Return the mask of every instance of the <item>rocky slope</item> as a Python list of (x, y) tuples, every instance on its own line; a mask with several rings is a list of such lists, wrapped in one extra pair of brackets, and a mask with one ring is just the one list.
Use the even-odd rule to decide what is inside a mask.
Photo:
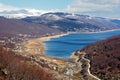
[(85, 53), (85, 58), (86, 58), (90, 60), (90, 64), (91, 66), (90, 70), (92, 74), (97, 76), (99, 78), (103, 80), (119, 80), (120, 78), (120, 69), (119, 71), (120, 67), (120, 36), (115, 36), (117, 37), (113, 37), (106, 39), (108, 40), (103, 40), (90, 45), (86, 47), (79, 51), (81, 52), (85, 52), (86, 54)]

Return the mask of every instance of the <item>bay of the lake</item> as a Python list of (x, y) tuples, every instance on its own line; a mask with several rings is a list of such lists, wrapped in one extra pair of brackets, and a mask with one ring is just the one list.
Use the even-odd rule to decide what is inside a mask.
[(53, 38), (48, 41), (45, 42), (45, 48), (46, 46), (45, 54), (49, 56), (57, 57), (62, 58), (69, 58), (74, 51), (79, 50), (86, 46), (98, 41), (103, 40), (109, 37), (120, 35), (120, 30), (113, 30), (115, 31), (110, 31), (95, 33), (76, 33), (67, 35), (57, 38)]

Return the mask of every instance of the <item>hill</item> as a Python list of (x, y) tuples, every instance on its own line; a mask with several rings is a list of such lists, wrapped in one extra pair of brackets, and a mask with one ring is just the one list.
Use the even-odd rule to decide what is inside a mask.
[(119, 71), (120, 67), (120, 36), (115, 36), (117, 37), (113, 37), (106, 39), (108, 40), (103, 40), (90, 45), (86, 47), (79, 51), (84, 52), (86, 53), (85, 57), (91, 61), (91, 67), (90, 69), (92, 74), (97, 76), (98, 77), (103, 80), (119, 80), (120, 78), (120, 69)]
[(53, 76), (51, 71), (44, 68), (34, 62), (33, 61), (33, 60), (27, 57), (22, 56), (15, 53), (11, 51), (8, 51), (5, 47), (1, 46), (0, 47), (0, 80), (22, 80), (20, 79), (25, 80), (55, 80), (57, 79)]
[(42, 36), (43, 35), (55, 33), (56, 34), (61, 32), (62, 31), (52, 28), (50, 28), (44, 25), (39, 24), (29, 23), (19, 19), (10, 19), (2, 17), (0, 17), (0, 33), (5, 34), (3, 33), (7, 34), (11, 34), (16, 35), (21, 34), (25, 35), (26, 33), (26, 35), (37, 36)]

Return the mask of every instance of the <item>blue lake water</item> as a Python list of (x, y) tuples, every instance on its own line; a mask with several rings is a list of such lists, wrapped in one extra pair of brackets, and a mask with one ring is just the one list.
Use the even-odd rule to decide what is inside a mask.
[(54, 38), (49, 41), (47, 41), (45, 42), (46, 46), (46, 49), (45, 54), (49, 56), (57, 57), (62, 58), (69, 58), (74, 51), (79, 50), (88, 45), (97, 41), (105, 39), (112, 36), (120, 35), (120, 30), (116, 30), (116, 31), (103, 32), (99, 33), (79, 33), (66, 35), (58, 38)]

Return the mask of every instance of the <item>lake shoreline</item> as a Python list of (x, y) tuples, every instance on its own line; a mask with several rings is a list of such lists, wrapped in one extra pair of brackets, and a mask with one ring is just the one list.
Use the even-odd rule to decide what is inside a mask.
[[(39, 38), (31, 39), (25, 42), (24, 46), (27, 47), (26, 51), (23, 52), (27, 52), (31, 54), (42, 54), (46, 56), (49, 56), (45, 53), (46, 47), (46, 43), (44, 42), (49, 41), (54, 38), (58, 38), (66, 35), (75, 34), (88, 34), (99, 33), (108, 32), (120, 30), (120, 29), (115, 29), (117, 30), (113, 29), (115, 30), (111, 30), (96, 32), (70, 32), (59, 34), (47, 36), (44, 36)], [(52, 55), (51, 57), (53, 57)], [(29, 44), (29, 45), (28, 46), (28, 44)], [(39, 45), (39, 46), (38, 47), (38, 45)], [(31, 48), (31, 46), (32, 46), (32, 47)], [(69, 56), (69, 58), (70, 58), (70, 57)]]
[[(53, 38), (58, 38), (62, 36), (69, 35), (68, 33), (63, 33), (61, 34), (60, 34), (49, 36), (40, 37), (40, 38), (31, 39), (22, 43), (22, 47), (24, 48), (22, 51), (22, 53), (26, 53), (26, 55), (31, 55), (34, 54), (32, 55), (36, 54), (45, 55), (45, 48), (46, 50), (45, 45), (46, 45), (45, 42), (48, 41)], [(47, 56), (47, 55), (46, 54), (46, 56)]]
[[(110, 32), (119, 31), (120, 29), (115, 29), (113, 30), (109, 30), (97, 32), (68, 32), (67, 35), (74, 34), (88, 34), (101, 33), (105, 33)], [(47, 56), (48, 56), (60, 58), (64, 58), (65, 57), (60, 57), (56, 56), (48, 55), (45, 53), (43, 53)], [(53, 37), (49, 37), (50, 39), (48, 41), (52, 38), (55, 38)], [(46, 43), (44, 43), (45, 48), (46, 47)], [(72, 51), (74, 52), (78, 50), (77, 48), (75, 51)], [(58, 38), (62, 36), (62, 35), (58, 37)], [(69, 57), (71, 56), (67, 57), (67, 58), (71, 58)], [(64, 36), (65, 35), (63, 35), (63, 36)], [(71, 53), (72, 53), (73, 52), (71, 52)]]
[(68, 34), (89, 34), (98, 33), (102, 33), (115, 31), (119, 31), (120, 29), (115, 29), (111, 30), (106, 30), (102, 31), (90, 32), (68, 32)]

